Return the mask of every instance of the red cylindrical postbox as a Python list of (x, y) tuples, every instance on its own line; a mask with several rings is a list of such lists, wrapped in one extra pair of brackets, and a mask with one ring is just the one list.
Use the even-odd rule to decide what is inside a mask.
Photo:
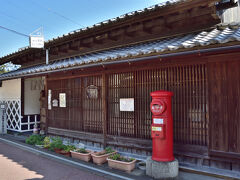
[(171, 99), (173, 95), (173, 93), (168, 91), (156, 91), (151, 93), (152, 99), (152, 101), (150, 107), (153, 115), (152, 116), (151, 136), (152, 138), (152, 160), (159, 161), (172, 161), (174, 160), (173, 151), (173, 120), (171, 110), (172, 109), (171, 104)]

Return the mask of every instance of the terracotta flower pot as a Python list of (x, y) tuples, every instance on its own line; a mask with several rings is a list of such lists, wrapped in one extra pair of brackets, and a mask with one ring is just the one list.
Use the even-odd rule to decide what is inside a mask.
[(69, 152), (67, 152), (63, 150), (62, 149), (59, 153), (59, 154), (69, 157), (71, 157), (71, 153)]
[(70, 151), (71, 152), (71, 156), (74, 158), (84, 161), (89, 162), (91, 159), (91, 155), (92, 151), (88, 150), (85, 150), (89, 153), (82, 153), (78, 152)]
[(123, 171), (130, 172), (135, 168), (136, 160), (134, 160), (130, 162), (126, 162), (122, 161), (114, 160), (107, 158), (108, 164), (109, 167), (111, 168), (118, 169)]
[(55, 153), (61, 154), (59, 153), (63, 150), (61, 149), (56, 148), (54, 149)]
[[(109, 153), (109, 154), (103, 154), (106, 151), (96, 152), (91, 154), (93, 161), (95, 164), (100, 165), (104, 163), (107, 162), (107, 159), (110, 155), (115, 154), (117, 152)], [(100, 154), (103, 154), (103, 155), (100, 155)]]

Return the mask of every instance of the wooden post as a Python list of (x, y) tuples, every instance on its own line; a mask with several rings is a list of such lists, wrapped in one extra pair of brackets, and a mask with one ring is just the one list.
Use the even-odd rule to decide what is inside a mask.
[(102, 119), (103, 125), (102, 123), (103, 129), (103, 141), (104, 149), (107, 145), (107, 79), (106, 74), (102, 74)]
[[(25, 99), (24, 94), (25, 89), (24, 86), (25, 86), (24, 82), (24, 78), (21, 78), (21, 114), (19, 115), (23, 116), (24, 114), (24, 102), (25, 104), (24, 99)], [(19, 121), (22, 122), (22, 121), (23, 120)]]
[(48, 105), (48, 85), (47, 87), (48, 83), (47, 80), (48, 82), (48, 76), (45, 76), (44, 83), (45, 97), (45, 102), (46, 116), (45, 132), (47, 135), (48, 132), (49, 120)]

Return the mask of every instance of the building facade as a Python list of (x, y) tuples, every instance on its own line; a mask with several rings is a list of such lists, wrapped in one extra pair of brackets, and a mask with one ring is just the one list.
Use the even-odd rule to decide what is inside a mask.
[[(211, 0), (202, 1), (196, 0), (194, 1), (178, 1), (171, 3), (164, 3), (143, 10), (130, 13), (68, 34), (46, 42), (45, 47), (49, 49), (49, 63), (45, 64), (45, 51), (41, 49), (33, 49), (27, 48), (1, 58), (2, 63), (11, 61), (16, 64), (22, 64), (21, 69), (0, 75), (4, 87), (4, 83), (19, 79), (21, 96), (21, 118), (18, 122), (25, 123), (41, 122), (41, 126), (48, 134), (68, 137), (79, 140), (87, 144), (102, 146), (113, 146), (122, 151), (147, 155), (151, 155), (151, 131), (150, 92), (158, 90), (168, 90), (173, 92), (174, 146), (175, 155), (182, 164), (191, 163), (198, 167), (211, 167), (224, 169), (234, 173), (240, 172), (240, 134), (238, 130), (240, 126), (240, 98), (239, 94), (240, 82), (240, 60), (240, 26), (236, 24), (221, 24), (221, 20), (217, 14), (217, 8), (223, 7)], [(130, 111), (122, 110), (120, 106), (123, 99), (130, 99), (134, 102)], [(31, 125), (27, 123), (27, 130), (31, 130)], [(13, 116), (8, 116), (10, 122)]]

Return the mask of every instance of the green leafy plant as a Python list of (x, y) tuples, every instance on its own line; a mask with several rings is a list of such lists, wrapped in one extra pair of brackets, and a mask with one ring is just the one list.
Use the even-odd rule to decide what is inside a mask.
[(37, 145), (44, 145), (44, 142), (42, 141), (38, 141), (34, 144)]
[(77, 152), (85, 154), (89, 153), (88, 150), (87, 152), (85, 148), (79, 148), (81, 149), (76, 149), (75, 152)]
[(116, 153), (110, 156), (108, 157), (113, 160), (117, 160), (120, 159), (120, 154)]
[(121, 156), (119, 153), (116, 153), (109, 156), (109, 158), (113, 160), (121, 161), (126, 162), (131, 162), (135, 160), (134, 158), (130, 158)]
[(114, 150), (110, 147), (106, 147), (105, 150), (106, 153), (104, 154), (109, 154), (114, 152)]
[(50, 147), (50, 143), (51, 143), (50, 137), (46, 136), (43, 141), (44, 148), (49, 148)]
[(72, 145), (64, 145), (63, 151), (64, 150), (65, 152), (69, 152), (72, 151), (76, 149), (76, 147)]
[(38, 135), (32, 135), (30, 136), (24, 141), (28, 144), (33, 145), (38, 144), (42, 144), (40, 143), (44, 140), (44, 136)]
[(104, 151), (96, 153), (97, 156), (99, 156), (112, 153), (115, 152), (111, 147), (106, 147), (104, 150)]
[(64, 146), (62, 141), (58, 136), (57, 138), (53, 138), (51, 144), (50, 142), (49, 150), (54, 151), (56, 149), (58, 149), (63, 150), (65, 146), (65, 144)]

